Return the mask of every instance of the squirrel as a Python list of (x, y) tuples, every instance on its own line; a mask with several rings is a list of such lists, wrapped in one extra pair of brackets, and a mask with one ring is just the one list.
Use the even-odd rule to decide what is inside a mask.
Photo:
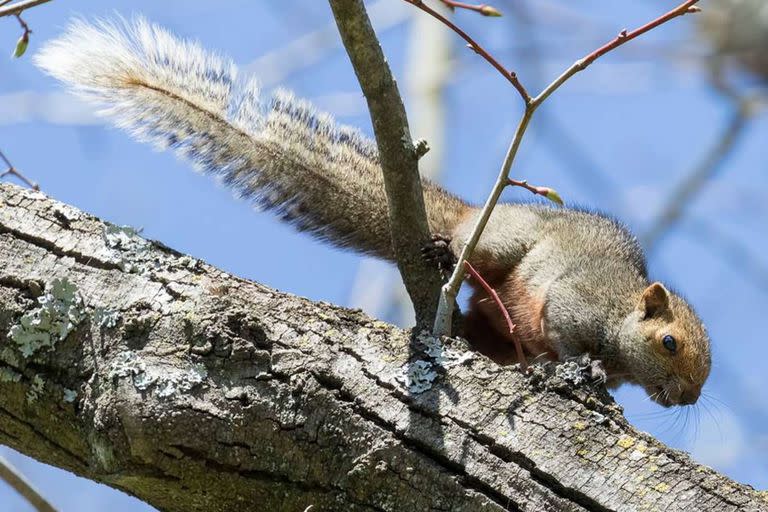
[[(61, 37), (48, 43), (34, 58), (37, 65), (101, 108), (100, 112), (141, 140), (175, 150), (204, 173), (214, 175), (239, 195), (305, 232), (343, 248), (394, 262), (382, 174), (376, 145), (353, 128), (337, 126), (329, 115), (317, 112), (309, 103), (279, 89), (265, 102), (254, 79), (240, 76), (233, 62), (203, 50), (196, 42), (180, 40), (164, 29), (139, 18), (133, 21), (73, 22)], [(602, 362), (609, 388), (628, 382), (642, 386), (653, 400), (664, 406), (695, 404), (711, 369), (710, 342), (706, 330), (689, 303), (661, 283), (648, 281), (644, 254), (635, 237), (625, 227), (605, 215), (568, 208), (556, 208), (535, 204), (498, 204), (469, 261), (499, 295), (517, 328), (510, 334), (500, 312), (481, 287), (475, 289), (465, 321), (465, 337), (482, 352), (501, 362), (514, 362), (510, 341), (518, 340), (533, 359), (564, 360), (585, 354)], [(422, 179), (429, 226), (434, 236), (425, 249), (425, 256), (449, 268), (469, 235), (479, 210), (426, 179)]]

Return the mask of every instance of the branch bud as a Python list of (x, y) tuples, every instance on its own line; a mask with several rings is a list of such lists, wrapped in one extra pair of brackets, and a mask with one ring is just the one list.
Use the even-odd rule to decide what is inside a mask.
[(483, 5), (479, 6), (479, 11), (483, 16), (494, 17), (501, 17), (502, 13), (498, 10), (495, 7), (483, 4)]
[(29, 32), (25, 31), (19, 39), (16, 44), (14, 51), (12, 55), (14, 58), (18, 58), (24, 55), (28, 47), (29, 39)]
[(561, 197), (557, 192), (557, 191), (551, 188), (547, 187), (535, 187), (536, 191), (536, 194), (541, 195), (560, 206), (565, 205)]

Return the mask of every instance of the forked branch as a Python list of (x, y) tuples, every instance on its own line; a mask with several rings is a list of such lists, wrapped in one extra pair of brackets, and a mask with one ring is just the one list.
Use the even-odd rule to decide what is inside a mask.
[[(516, 87), (521, 94), (525, 103), (525, 109), (509, 147), (494, 187), (476, 221), (471, 234), (463, 247), (454, 271), (447, 284), (442, 287), (438, 310), (433, 327), (433, 334), (438, 335), (449, 335), (451, 331), (451, 321), (455, 300), (465, 275), (465, 264), (471, 256), (504, 188), (510, 184), (509, 173), (531, 119), (537, 108), (553, 93), (575, 74), (585, 69), (597, 59), (633, 39), (679, 16), (700, 10), (693, 6), (700, 0), (688, 0), (677, 7), (654, 20), (632, 31), (622, 31), (617, 37), (586, 56), (578, 60), (534, 98), (530, 98), (522, 85)], [(449, 22), (445, 24), (474, 45), (471, 39)], [(412, 0), (405, 0), (425, 10), (423, 3)], [(493, 64), (496, 60), (490, 57), (486, 59)], [(519, 82), (515, 76), (514, 84)]]

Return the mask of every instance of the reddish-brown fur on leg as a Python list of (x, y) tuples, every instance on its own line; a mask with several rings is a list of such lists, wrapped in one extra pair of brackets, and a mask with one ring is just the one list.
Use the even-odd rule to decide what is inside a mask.
[(498, 276), (487, 283), (497, 291), (509, 313), (516, 330), (510, 335), (507, 323), (498, 306), (478, 283), (472, 283), (476, 291), (471, 297), (469, 312), (465, 321), (466, 336), (476, 349), (499, 364), (511, 364), (519, 361), (515, 349), (515, 343), (520, 343), (525, 353), (532, 361), (541, 360), (557, 360), (557, 354), (551, 347), (541, 329), (544, 300), (535, 297), (513, 271), (505, 276)]

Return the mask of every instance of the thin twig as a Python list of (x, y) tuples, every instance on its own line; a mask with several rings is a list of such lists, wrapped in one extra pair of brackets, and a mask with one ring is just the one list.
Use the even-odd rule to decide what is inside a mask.
[(19, 13), (14, 14), (14, 15), (21, 26), (23, 30), (26, 35), (30, 34), (32, 32), (28, 25), (21, 17), (20, 13)]
[(25, 0), (14, 4), (9, 6), (0, 8), (0, 17), (3, 17), (11, 15), (16, 15), (21, 13), (25, 10), (48, 2), (52, 0)]
[(631, 32), (624, 31), (615, 39), (591, 53), (586, 57), (577, 61), (533, 99), (526, 102), (526, 107), (512, 140), (492, 191), (480, 213), (469, 237), (462, 248), (455, 269), (448, 282), (443, 287), (441, 291), (438, 313), (435, 318), (433, 329), (434, 335), (449, 335), (451, 331), (451, 319), (455, 300), (464, 277), (465, 265), (474, 250), (495, 206), (503, 190), (509, 182), (509, 172), (516, 156), (523, 136), (535, 111), (551, 94), (576, 73), (584, 69), (601, 56), (646, 32), (672, 19), (693, 11), (692, 7), (700, 0), (687, 0), (678, 7), (647, 24)]
[[(485, 290), (491, 297), (498, 307), (505, 319), (510, 335), (514, 334), (515, 325), (512, 320), (508, 310), (501, 300), (499, 296), (495, 290), (467, 260), (464, 263), (468, 272)], [(523, 370), (527, 372), (528, 364), (522, 348), (521, 341), (515, 336), (513, 340), (518, 360)]]
[(455, 32), (466, 41), (471, 49), (480, 55), (496, 69), (514, 86), (521, 96), (526, 104), (530, 103), (531, 97), (515, 73), (508, 70), (502, 65), (469, 35), (443, 15), (428, 6), (421, 0), (404, 0), (422, 10), (438, 20)]
[(4, 481), (12, 488), (23, 497), (39, 512), (56, 512), (55, 508), (25, 479), (23, 475), (4, 458), (0, 455), (0, 480)]
[(440, 0), (443, 4), (452, 10), (457, 8), (476, 12), (484, 16), (499, 17), (503, 15), (495, 8), (486, 4), (471, 4), (450, 0)]
[(38, 184), (28, 179), (15, 168), (8, 159), (2, 151), (0, 151), (0, 158), (6, 165), (8, 167), (4, 172), (0, 173), (0, 179), (8, 175), (14, 176), (23, 182), (29, 187), (34, 190), (39, 191), (40, 189)]
[(463, 246), (453, 273), (446, 284), (442, 287), (438, 309), (432, 332), (436, 335), (450, 335), (454, 303), (464, 277), (465, 262), (467, 262), (475, 247), (502, 192), (508, 183), (510, 169), (516, 155), (521, 142), (535, 109), (530, 107), (525, 110), (516, 130), (491, 193), (481, 211), (469, 237)]
[[(602, 165), (598, 163), (580, 141), (575, 140), (570, 130), (561, 123), (556, 112), (552, 110), (542, 110), (537, 113), (537, 122), (530, 127), (542, 136), (544, 143), (548, 145), (553, 156), (561, 161), (562, 166), (568, 169), (567, 177), (594, 198), (601, 198), (603, 207), (610, 211), (620, 211), (620, 202), (615, 199), (619, 197), (615, 180), (602, 169)], [(512, 28), (517, 41), (525, 42), (525, 46), (518, 46), (514, 53), (516, 60), (527, 63), (527, 68), (519, 69), (527, 78), (529, 87), (537, 89), (546, 85), (544, 69), (545, 53), (538, 35), (534, 28), (536, 20), (526, 2), (515, 2), (511, 11), (512, 17), (516, 22)], [(551, 24), (553, 16), (547, 16), (547, 22)], [(581, 22), (588, 25), (587, 21), (582, 19)]]
[(523, 188), (536, 195), (542, 196), (562, 206), (563, 202), (558, 193), (553, 189), (549, 187), (531, 185), (525, 180), (516, 180), (509, 177), (508, 182), (509, 185)]
[(693, 7), (700, 0), (687, 0), (686, 2), (656, 19), (630, 32), (624, 30), (614, 39), (591, 53), (585, 57), (577, 61), (570, 67), (559, 77), (543, 90), (532, 102), (536, 105), (540, 104), (564, 83), (575, 74), (585, 69), (600, 57), (645, 33), (675, 18), (689, 13), (698, 12), (698, 8)]

